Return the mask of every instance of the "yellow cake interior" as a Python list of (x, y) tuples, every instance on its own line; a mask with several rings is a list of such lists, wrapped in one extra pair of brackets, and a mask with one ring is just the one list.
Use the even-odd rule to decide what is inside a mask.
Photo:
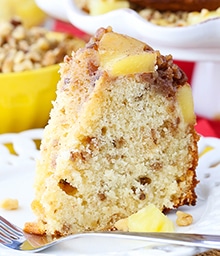
[(162, 211), (175, 208), (181, 205), (194, 205), (196, 201), (196, 195), (194, 189), (197, 183), (195, 171), (198, 159), (197, 142), (199, 138), (194, 129), (195, 119), (191, 90), (184, 73), (173, 63), (172, 56), (164, 56), (144, 43), (130, 37), (113, 32), (111, 28), (103, 29), (101, 28), (85, 47), (66, 57), (60, 69), (61, 79), (58, 84), (56, 98), (49, 123), (45, 129), (41, 146), (41, 153), (37, 164), (35, 180), (35, 198), (32, 204), (33, 210), (37, 217), (42, 232), (65, 235), (86, 230), (102, 230), (114, 227), (114, 223), (120, 219), (125, 218), (152, 203)]

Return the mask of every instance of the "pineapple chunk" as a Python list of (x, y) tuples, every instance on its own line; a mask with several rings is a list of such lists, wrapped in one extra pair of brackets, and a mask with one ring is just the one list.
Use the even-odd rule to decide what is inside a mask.
[(120, 220), (116, 222), (115, 227), (120, 230), (132, 232), (173, 232), (174, 230), (174, 225), (172, 221), (165, 215), (155, 206), (151, 204), (141, 209), (141, 210), (125, 219)]
[(154, 72), (155, 70), (156, 57), (156, 53), (152, 51), (144, 51), (146, 45), (142, 42), (130, 37), (115, 33), (106, 33), (102, 38), (99, 44), (100, 65), (106, 69), (110, 71), (111, 74), (116, 76), (130, 74), (148, 72)]
[(111, 11), (114, 10), (122, 8), (129, 8), (129, 3), (128, 1), (106, 0), (89, 0), (88, 4), (90, 15), (98, 15), (106, 13)]
[(177, 94), (177, 101), (179, 104), (182, 111), (183, 117), (185, 122), (190, 124), (195, 122), (195, 116), (194, 109), (193, 98), (190, 86), (188, 84), (184, 86), (179, 88)]
[(110, 55), (109, 52), (116, 52), (120, 53), (121, 52), (124, 54), (133, 53), (137, 53), (144, 50), (145, 46), (146, 46), (145, 43), (142, 42), (134, 38), (124, 35), (113, 32), (109, 32), (109, 33), (104, 34), (99, 44), (99, 50), (102, 54), (103, 51), (104, 53)]
[(174, 226), (172, 221), (165, 215), (155, 206), (152, 204), (150, 204), (136, 213), (128, 217), (128, 223), (129, 231), (144, 232), (165, 232), (174, 231)]
[(137, 73), (150, 72), (154, 71), (155, 65), (155, 54), (152, 52), (144, 52), (144, 53), (133, 55), (128, 56), (122, 59), (117, 61), (112, 65), (112, 69), (111, 73), (116, 76), (121, 75), (132, 74)]

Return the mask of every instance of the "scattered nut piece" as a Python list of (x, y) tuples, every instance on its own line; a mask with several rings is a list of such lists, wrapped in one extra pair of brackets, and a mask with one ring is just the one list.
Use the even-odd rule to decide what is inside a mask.
[(18, 201), (17, 199), (7, 198), (3, 200), (0, 202), (0, 207), (6, 210), (14, 210), (18, 209), (19, 205)]
[(189, 214), (181, 211), (177, 211), (176, 214), (177, 215), (176, 224), (179, 226), (188, 226), (192, 224), (193, 220), (193, 219), (192, 215)]
[(123, 218), (125, 219), (121, 219), (116, 222), (115, 225), (114, 225), (117, 230), (123, 231), (127, 232), (125, 231), (129, 231), (128, 228), (128, 218)]
[(23, 229), (27, 234), (30, 233), (30, 234), (32, 233), (38, 235), (44, 235), (45, 233), (45, 228), (43, 223), (41, 222), (26, 222)]
[(199, 12), (193, 11), (195, 12), (180, 11), (174, 12), (168, 11), (164, 11), (164, 12), (146, 8), (147, 9), (144, 9), (139, 12), (140, 16), (153, 23), (154, 24), (161, 26), (178, 27), (187, 26), (199, 23), (208, 20), (208, 19), (220, 17), (220, 7), (217, 9), (212, 11), (206, 10), (208, 9), (203, 9)]

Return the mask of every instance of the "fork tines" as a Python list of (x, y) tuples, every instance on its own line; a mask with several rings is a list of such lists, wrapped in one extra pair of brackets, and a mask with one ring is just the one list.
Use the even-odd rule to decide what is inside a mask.
[(6, 220), (1, 216), (0, 217), (0, 243), (4, 244), (13, 243), (14, 240), (17, 240), (24, 236), (23, 235), (22, 229), (19, 228), (13, 225)]

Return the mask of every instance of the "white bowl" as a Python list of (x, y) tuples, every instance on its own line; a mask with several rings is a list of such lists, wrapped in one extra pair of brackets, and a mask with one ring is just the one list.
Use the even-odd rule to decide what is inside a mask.
[(115, 32), (123, 33), (143, 41), (152, 46), (153, 48), (158, 49), (164, 54), (171, 53), (175, 59), (193, 61), (220, 61), (220, 18), (214, 18), (194, 25), (181, 27), (167, 27), (155, 25), (141, 17), (138, 13), (131, 9), (120, 9), (112, 11), (102, 15), (92, 16), (84, 12), (77, 7), (72, 0), (63, 0), (62, 2), (59, 0), (36, 0), (37, 5), (47, 13), (54, 17), (71, 23), (81, 30), (89, 34), (94, 34), (98, 28), (103, 27), (111, 26)]

